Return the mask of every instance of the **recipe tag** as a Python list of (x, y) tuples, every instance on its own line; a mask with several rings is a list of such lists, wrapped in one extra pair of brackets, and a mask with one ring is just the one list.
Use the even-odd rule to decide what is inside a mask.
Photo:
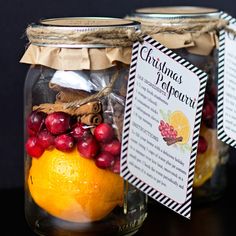
[(225, 30), (221, 30), (219, 40), (219, 54), (218, 77), (218, 111), (217, 115), (218, 133), (218, 138), (224, 142), (236, 148), (236, 19), (235, 19), (226, 13), (222, 13), (221, 18), (229, 21), (229, 25)]
[(190, 218), (192, 187), (200, 124), (207, 77), (205, 73), (197, 68), (150, 37), (145, 35), (143, 43), (137, 42), (133, 45), (132, 60), (130, 68), (126, 100), (122, 141), (121, 168), (121, 176), (133, 185), (141, 190), (154, 199), (187, 218)]

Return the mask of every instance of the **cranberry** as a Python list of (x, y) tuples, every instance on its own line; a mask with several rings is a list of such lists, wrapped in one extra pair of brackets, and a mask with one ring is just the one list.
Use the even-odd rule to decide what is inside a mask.
[(206, 140), (203, 136), (199, 136), (198, 145), (198, 149), (197, 150), (198, 154), (204, 154), (202, 153), (206, 152), (208, 145)]
[(54, 143), (54, 138), (55, 138), (49, 131), (45, 129), (45, 130), (40, 131), (38, 135), (38, 139), (39, 143), (44, 149), (48, 149), (52, 147)]
[(164, 126), (165, 124), (165, 123), (162, 119), (160, 122), (160, 126)]
[(94, 135), (96, 139), (100, 142), (106, 143), (112, 140), (114, 136), (114, 131), (110, 124), (104, 123), (102, 123), (98, 125), (94, 130)]
[(91, 135), (90, 135), (80, 140), (79, 140), (77, 144), (77, 148), (79, 152), (82, 156), (90, 159), (95, 157), (97, 154), (99, 150), (99, 145), (95, 138)]
[(202, 116), (203, 120), (206, 120), (213, 119), (215, 115), (216, 111), (216, 109), (214, 103), (208, 100), (205, 100), (205, 101), (202, 112)]
[(176, 139), (177, 137), (177, 132), (173, 132), (170, 136), (170, 138)]
[(44, 150), (44, 149), (39, 143), (38, 138), (34, 137), (29, 137), (25, 145), (26, 151), (27, 152), (29, 156), (38, 158), (43, 154)]
[(217, 91), (218, 93), (217, 89), (218, 89), (216, 85), (217, 84), (212, 83), (210, 89), (209, 90), (209, 94), (213, 100), (217, 97)]
[(120, 155), (121, 149), (121, 143), (116, 139), (112, 140), (111, 142), (103, 144), (102, 146), (103, 150), (104, 151), (108, 152), (113, 155), (116, 156)]
[(121, 173), (120, 172), (120, 161), (118, 158), (117, 161), (116, 159), (114, 163), (111, 167), (111, 171), (117, 174)]
[(70, 116), (67, 114), (63, 112), (56, 112), (49, 114), (46, 118), (45, 123), (48, 130), (53, 134), (61, 134), (67, 131), (70, 127)]
[(97, 166), (98, 167), (104, 169), (109, 168), (113, 166), (115, 162), (115, 160), (114, 156), (107, 152), (101, 152), (96, 158), (95, 163)]
[(170, 125), (167, 123), (165, 123), (165, 127), (164, 125), (165, 129), (169, 130), (170, 129)]
[(41, 129), (44, 123), (44, 122), (46, 115), (45, 113), (37, 111), (32, 111), (30, 115), (27, 118), (27, 130), (30, 136), (36, 135)]
[(71, 134), (74, 138), (78, 140), (81, 139), (86, 136), (90, 134), (90, 131), (84, 127), (84, 125), (82, 123), (78, 122), (73, 128), (71, 132)]
[(161, 119), (158, 129), (159, 127), (159, 131), (160, 131), (164, 130), (165, 122), (162, 120)]
[(38, 133), (34, 131), (27, 127), (27, 132), (29, 136), (36, 136), (37, 134)]
[(168, 132), (165, 130), (164, 129), (161, 133), (162, 136), (164, 137), (168, 137)]
[(57, 149), (64, 152), (68, 152), (72, 150), (74, 145), (74, 141), (73, 137), (67, 134), (64, 134), (60, 135), (56, 137), (54, 142), (55, 144), (56, 149)]

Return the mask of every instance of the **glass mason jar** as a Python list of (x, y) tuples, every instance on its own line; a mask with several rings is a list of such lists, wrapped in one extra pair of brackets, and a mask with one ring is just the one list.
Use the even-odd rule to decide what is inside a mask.
[(129, 35), (135, 35), (140, 23), (122, 19), (104, 18), (57, 18), (41, 20), (38, 24), (31, 24), (27, 29), (27, 34), (30, 44), (20, 62), (30, 64), (25, 83), (25, 212), (28, 223), (35, 232), (41, 235), (71, 235), (84, 235), (133, 235), (142, 224), (146, 216), (146, 203), (147, 199), (145, 195), (120, 177), (120, 159), (122, 128), (125, 97), (131, 52), (132, 41)]
[(226, 24), (220, 20), (218, 10), (209, 8), (193, 7), (158, 7), (156, 8), (147, 8), (137, 9), (130, 18), (137, 20), (141, 23), (142, 32), (151, 36), (162, 44), (171, 49), (179, 55), (189, 61), (194, 65), (207, 73), (208, 77), (204, 103), (202, 111), (202, 116), (196, 161), (193, 185), (193, 203), (197, 203), (204, 202), (216, 199), (220, 197), (226, 185), (225, 169), (228, 157), (228, 146), (217, 139), (216, 115), (217, 111), (217, 57), (218, 29)]

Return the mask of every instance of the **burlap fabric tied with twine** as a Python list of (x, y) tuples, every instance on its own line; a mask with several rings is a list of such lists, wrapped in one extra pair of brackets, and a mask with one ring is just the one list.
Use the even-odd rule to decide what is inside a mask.
[(130, 64), (132, 45), (134, 41), (141, 39), (140, 32), (136, 31), (138, 24), (128, 20), (118, 19), (105, 19), (101, 22), (99, 19), (89, 20), (77, 18), (61, 18), (37, 25), (34, 24), (29, 26), (26, 31), (30, 44), (20, 62), (35, 65), (41, 65), (60, 70), (80, 70), (84, 69), (89, 70), (99, 70), (113, 67), (116, 61), (126, 64)]

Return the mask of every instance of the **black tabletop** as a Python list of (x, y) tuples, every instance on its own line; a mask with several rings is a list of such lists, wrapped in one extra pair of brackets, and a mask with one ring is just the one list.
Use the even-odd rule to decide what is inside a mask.
[[(142, 227), (136, 235), (137, 236), (146, 236), (150, 235), (165, 236), (230, 236), (236, 235), (236, 216), (235, 218), (236, 210), (235, 202), (236, 196), (236, 180), (235, 175), (236, 167), (228, 167), (228, 186), (222, 198), (214, 202), (199, 206), (193, 206), (191, 220), (186, 219), (182, 217), (163, 206), (158, 203), (153, 204), (149, 204), (148, 216)], [(32, 236), (36, 235), (29, 229), (24, 217), (24, 200), (23, 202), (24, 194), (23, 189), (12, 189), (10, 190), (0, 190), (1, 214), (0, 227), (0, 235), (13, 236), (17, 235)]]

